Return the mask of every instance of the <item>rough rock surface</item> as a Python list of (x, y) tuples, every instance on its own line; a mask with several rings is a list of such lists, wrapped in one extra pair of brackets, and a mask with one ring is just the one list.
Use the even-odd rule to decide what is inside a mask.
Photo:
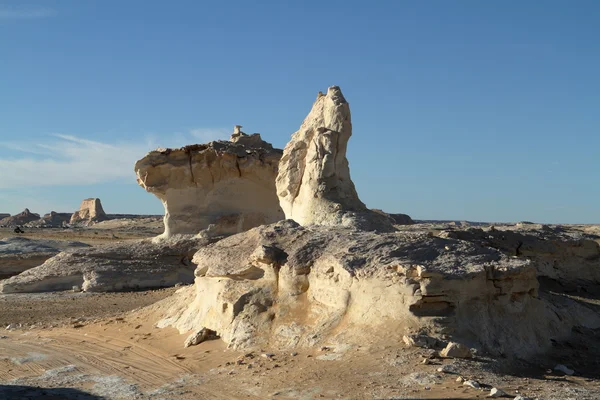
[(0, 220), (0, 226), (5, 226), (9, 227), (22, 226), (30, 222), (35, 221), (40, 219), (39, 214), (31, 213), (29, 209), (26, 208), (24, 211), (18, 214), (4, 218), (4, 219)]
[(8, 213), (0, 213), (0, 220), (1, 220), (5, 218), (10, 217), (10, 214)]
[(27, 227), (50, 228), (58, 227), (62, 227), (66, 225), (70, 222), (72, 215), (71, 213), (59, 213), (52, 211), (49, 213), (44, 215), (41, 219), (27, 223), (25, 226)]
[(44, 263), (49, 258), (68, 248), (83, 247), (89, 247), (89, 245), (80, 242), (70, 241), (39, 239), (32, 239), (21, 237), (12, 237), (0, 240), (0, 279), (4, 279), (40, 265)]
[(539, 298), (536, 271), (529, 260), (510, 257), (495, 249), (462, 240), (434, 237), (425, 230), (408, 232), (377, 233), (340, 227), (300, 226), (293, 221), (288, 220), (229, 237), (199, 250), (192, 260), (197, 264), (194, 300), (189, 292), (168, 311), (159, 326), (174, 326), (184, 333), (204, 328), (213, 330), (232, 347), (239, 348), (259, 346), (311, 346), (328, 341), (362, 344), (367, 337), (386, 335), (400, 343), (403, 335), (425, 330), (433, 336), (442, 335), (460, 338), (459, 342), (497, 354), (532, 354), (550, 345), (550, 339), (569, 334), (573, 325), (582, 324), (589, 327), (600, 327), (600, 317), (586, 309), (557, 307)]
[(389, 219), (368, 209), (360, 200), (350, 176), (349, 165), (346, 155), (347, 145), (352, 133), (350, 109), (339, 87), (334, 86), (329, 88), (325, 96), (320, 93), (311, 110), (298, 131), (293, 134), (291, 140), (286, 146), (279, 165), (279, 172), (276, 182), (280, 203), (287, 219), (292, 219), (304, 226), (311, 225), (345, 226), (368, 230), (392, 231), (393, 227)]
[(100, 199), (96, 198), (89, 198), (82, 201), (81, 205), (79, 210), (74, 213), (71, 217), (70, 224), (88, 225), (92, 225), (95, 223), (103, 221), (108, 219), (108, 218), (103, 209)]
[(284, 216), (279, 204), (275, 188), (275, 181), (278, 163), (282, 153), (260, 138), (259, 134), (247, 135), (238, 130), (238, 134), (233, 135), (231, 141), (214, 141), (207, 144), (190, 145), (179, 149), (164, 149), (151, 152), (136, 163), (135, 168), (138, 182), (143, 188), (157, 196), (163, 203), (165, 210), (165, 237), (176, 234), (195, 234), (214, 224), (213, 234), (228, 234), (241, 232), (256, 226), (281, 220)]
[(210, 243), (210, 239), (187, 237), (174, 237), (167, 239), (148, 239), (128, 241), (104, 246), (82, 249), (72, 249), (60, 253), (39, 266), (0, 282), (0, 293), (18, 293), (69, 290), (75, 285), (86, 291), (95, 292), (129, 290), (172, 286), (178, 283), (193, 283), (195, 266), (190, 260), (193, 254), (202, 246)]
[(545, 277), (559, 281), (564, 285), (575, 286), (583, 282), (589, 282), (600, 283), (600, 236), (567, 230), (561, 227), (535, 226), (525, 229), (522, 224), (518, 224), (513, 227), (505, 227), (501, 229), (492, 227), (484, 229), (473, 228), (465, 230), (445, 230), (439, 233), (440, 237), (454, 238), (471, 242), (487, 247), (498, 249), (507, 255), (531, 260), (532, 264), (536, 269), (538, 276)]

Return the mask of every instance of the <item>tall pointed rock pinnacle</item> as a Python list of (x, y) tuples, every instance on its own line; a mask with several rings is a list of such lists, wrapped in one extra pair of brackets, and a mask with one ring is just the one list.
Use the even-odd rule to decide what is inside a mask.
[(350, 108), (339, 87), (331, 86), (325, 95), (320, 92), (310, 112), (303, 122), (299, 130), (293, 134), (291, 140), (286, 146), (280, 162), (276, 185), (280, 204), (287, 218), (292, 219), (302, 225), (339, 225), (353, 227), (360, 229), (388, 231), (394, 229), (388, 219), (369, 210), (360, 200), (350, 176), (349, 165), (346, 155), (347, 145), (352, 133)]

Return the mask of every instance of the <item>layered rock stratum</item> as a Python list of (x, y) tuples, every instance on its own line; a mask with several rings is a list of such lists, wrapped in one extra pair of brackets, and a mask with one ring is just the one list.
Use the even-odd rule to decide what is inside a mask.
[(350, 108), (339, 87), (331, 86), (325, 95), (320, 92), (310, 112), (285, 148), (279, 166), (279, 172), (276, 182), (280, 203), (287, 219), (292, 219), (304, 226), (311, 225), (345, 226), (368, 230), (393, 231), (391, 220), (368, 209), (360, 199), (350, 176), (349, 163), (346, 157), (347, 146), (352, 133)]
[(83, 200), (78, 211), (77, 211), (72, 215), (70, 220), (70, 224), (77, 225), (83, 225), (88, 226), (109, 219), (103, 209), (101, 202), (99, 198), (89, 198)]
[(260, 138), (259, 134), (246, 135), (238, 129), (230, 141), (214, 141), (207, 144), (190, 145), (177, 149), (160, 149), (149, 153), (135, 164), (138, 183), (145, 189), (159, 198), (165, 207), (164, 225), (166, 237), (178, 234), (196, 234), (212, 225), (212, 231), (215, 235), (238, 233), (257, 226), (274, 222), (284, 218), (275, 190), (275, 181), (282, 152)]
[(22, 226), (26, 224), (40, 219), (40, 215), (35, 213), (30, 212), (29, 208), (25, 208), (24, 211), (18, 214), (4, 218), (4, 219), (0, 220), (0, 226), (7, 226), (9, 227)]

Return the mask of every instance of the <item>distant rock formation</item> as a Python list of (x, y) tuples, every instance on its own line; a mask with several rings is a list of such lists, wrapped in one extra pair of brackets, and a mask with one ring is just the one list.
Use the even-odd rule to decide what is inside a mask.
[(107, 220), (108, 218), (104, 211), (99, 198), (89, 198), (82, 201), (80, 209), (73, 214), (70, 219), (70, 224), (79, 225), (84, 225), (88, 226), (101, 221)]
[(406, 214), (396, 213), (387, 213), (382, 210), (378, 209), (373, 209), (371, 210), (382, 215), (386, 216), (392, 220), (394, 225), (410, 225), (415, 224), (415, 223), (410, 216)]
[(331, 86), (325, 95), (319, 95), (310, 112), (285, 148), (279, 166), (279, 172), (276, 182), (279, 199), (286, 218), (294, 220), (304, 226), (310, 225), (345, 226), (368, 230), (390, 231), (394, 229), (389, 219), (368, 209), (360, 200), (350, 176), (349, 165), (346, 155), (347, 144), (352, 132), (350, 109), (339, 87)]
[(40, 215), (35, 213), (31, 213), (27, 207), (24, 211), (16, 215), (7, 217), (1, 220), (0, 221), (0, 226), (5, 226), (9, 227), (22, 226), (30, 222), (35, 221), (40, 219)]
[(0, 220), (2, 220), (3, 219), (12, 216), (8, 213), (0, 213)]
[(49, 213), (44, 215), (41, 219), (27, 223), (25, 226), (28, 227), (47, 228), (51, 228), (62, 227), (69, 223), (71, 219), (72, 215), (71, 213), (59, 213), (52, 211)]
[(230, 141), (214, 141), (207, 144), (190, 145), (179, 149), (160, 149), (149, 153), (135, 164), (138, 184), (161, 200), (165, 209), (164, 223), (165, 229), (163, 236), (168, 237), (177, 234), (195, 234), (211, 226), (213, 234), (229, 234), (241, 232), (260, 225), (274, 222), (284, 218), (275, 190), (275, 180), (278, 164), (282, 151), (262, 140), (259, 134), (246, 135), (237, 125)]

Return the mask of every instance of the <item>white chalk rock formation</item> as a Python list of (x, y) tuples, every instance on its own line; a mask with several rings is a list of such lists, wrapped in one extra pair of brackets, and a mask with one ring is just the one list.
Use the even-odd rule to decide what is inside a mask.
[(66, 249), (72, 248), (89, 247), (89, 245), (79, 242), (71, 241), (40, 239), (32, 239), (21, 237), (13, 237), (0, 240), (0, 279), (4, 279), (40, 265), (50, 258)]
[(277, 180), (277, 193), (286, 218), (294, 220), (303, 226), (312, 225), (345, 226), (368, 230), (392, 231), (392, 225), (388, 218), (369, 210), (360, 200), (350, 176), (349, 165), (346, 155), (348, 141), (352, 133), (350, 109), (339, 87), (333, 86), (328, 89), (326, 96), (320, 93), (311, 110), (298, 131), (293, 134), (291, 140), (286, 146), (280, 162)]
[(135, 164), (138, 183), (161, 200), (165, 209), (164, 223), (165, 227), (164, 236), (168, 237), (175, 234), (196, 234), (212, 225), (214, 235), (238, 233), (260, 225), (274, 222), (284, 218), (276, 193), (275, 184), (278, 163), (282, 153), (260, 138), (259, 134), (246, 135), (237, 127), (230, 141), (214, 141), (207, 144), (190, 145), (179, 149), (164, 149), (150, 152)]
[(401, 343), (404, 335), (424, 331), (433, 337), (450, 337), (461, 343), (497, 354), (519, 354), (523, 356), (543, 350), (551, 344), (550, 338), (559, 338), (569, 334), (573, 325), (583, 324), (589, 327), (600, 327), (600, 316), (574, 302), (554, 305), (539, 297), (535, 269), (528, 260), (510, 257), (497, 250), (467, 241), (432, 237), (427, 229), (389, 233), (378, 233), (332, 226), (300, 226), (293, 221), (287, 220), (229, 237), (199, 250), (191, 261), (196, 263), (195, 297), (189, 293), (182, 294), (181, 301), (173, 300), (158, 326), (174, 326), (184, 333), (206, 328), (215, 331), (230, 347), (241, 348), (260, 346), (291, 347), (333, 343), (347, 343), (359, 345), (376, 340)]
[(79, 210), (72, 214), (70, 221), (70, 224), (84, 225), (88, 226), (108, 219), (108, 218), (104, 211), (99, 198), (89, 198), (82, 201), (81, 205)]
[(27, 270), (20, 274), (0, 282), (0, 293), (21, 293), (69, 290), (75, 285), (88, 292), (103, 292), (165, 287), (173, 286), (178, 283), (193, 283), (195, 266), (191, 261), (193, 254), (201, 247), (211, 242), (209, 239), (179, 236), (166, 239), (148, 239), (127, 241), (103, 246), (80, 249), (68, 249), (49, 259), (41, 265)]
[(40, 215), (36, 213), (31, 213), (27, 207), (24, 211), (18, 214), (4, 218), (0, 222), (0, 226), (14, 227), (18, 226), (22, 226), (30, 222), (35, 221), (40, 219)]

